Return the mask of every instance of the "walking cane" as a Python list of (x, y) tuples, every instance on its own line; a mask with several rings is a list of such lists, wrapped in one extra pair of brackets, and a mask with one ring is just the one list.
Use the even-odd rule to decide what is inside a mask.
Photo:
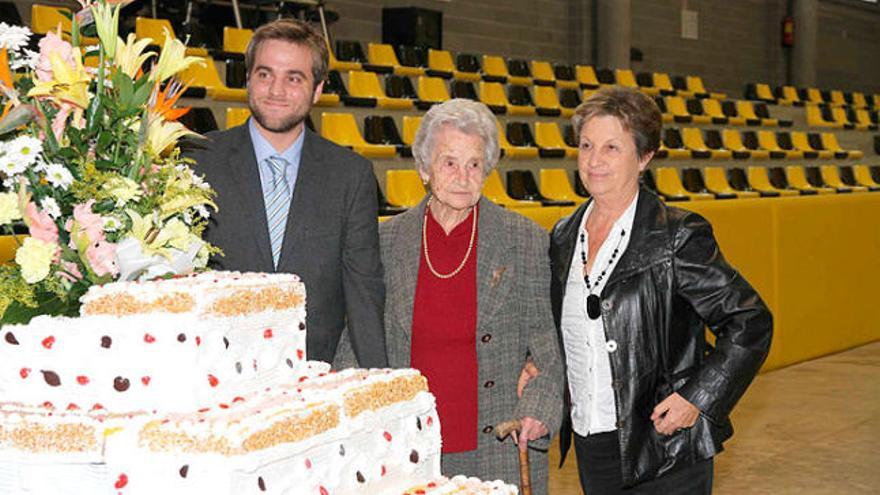
[[(524, 451), (517, 449), (519, 452), (519, 461), (521, 484), (523, 495), (531, 495), (530, 473), (529, 464), (529, 459), (528, 448)], [(520, 432), (522, 428), (521, 422), (518, 419), (502, 422), (495, 426), (496, 437), (500, 440), (503, 440), (514, 431)]]

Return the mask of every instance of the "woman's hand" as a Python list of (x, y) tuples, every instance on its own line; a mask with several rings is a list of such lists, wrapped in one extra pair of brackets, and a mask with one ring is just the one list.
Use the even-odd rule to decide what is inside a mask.
[(522, 371), (517, 384), (517, 394), (518, 398), (521, 398), (524, 389), (529, 381), (539, 375), (539, 371), (532, 360), (528, 359), (525, 364)]
[(654, 409), (651, 418), (657, 432), (663, 435), (670, 435), (684, 428), (689, 428), (694, 425), (700, 413), (700, 410), (677, 393), (673, 393), (658, 404)]
[(512, 432), (513, 439), (517, 443), (520, 450), (524, 452), (527, 448), (529, 441), (536, 440), (544, 436), (548, 435), (548, 431), (545, 425), (540, 421), (534, 418), (526, 416), (521, 419), (521, 430), (518, 435), (516, 431)]

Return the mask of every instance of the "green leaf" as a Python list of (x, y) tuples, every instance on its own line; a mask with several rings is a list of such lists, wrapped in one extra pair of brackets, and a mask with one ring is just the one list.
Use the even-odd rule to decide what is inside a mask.
[(81, 290), (74, 290), (69, 293), (67, 298), (61, 298), (56, 294), (51, 292), (43, 291), (38, 292), (36, 296), (37, 302), (37, 307), (28, 307), (18, 301), (12, 301), (6, 309), (0, 321), (3, 324), (23, 324), (27, 323), (36, 316), (44, 315), (61, 316), (77, 316), (79, 311), (79, 296), (85, 291)]
[(134, 95), (131, 102), (131, 107), (140, 108), (144, 106), (151, 95), (152, 89), (152, 85), (147, 77), (143, 77), (136, 82)]
[(99, 92), (92, 100), (86, 113), (86, 117), (87, 123), (86, 128), (89, 133), (95, 132), (100, 123), (101, 109), (103, 97)]
[(117, 71), (114, 80), (114, 86), (119, 92), (119, 98), (118, 102), (120, 111), (125, 112), (132, 108), (132, 97), (134, 93), (134, 85), (130, 77), (121, 71)]

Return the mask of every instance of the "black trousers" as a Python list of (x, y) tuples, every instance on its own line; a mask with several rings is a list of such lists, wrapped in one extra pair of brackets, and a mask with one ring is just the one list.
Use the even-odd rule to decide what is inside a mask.
[(709, 459), (666, 474), (659, 478), (628, 488), (622, 487), (622, 471), (618, 433), (614, 431), (584, 437), (574, 433), (574, 441), (580, 481), (584, 495), (710, 495), (712, 491), (713, 473), (713, 460)]

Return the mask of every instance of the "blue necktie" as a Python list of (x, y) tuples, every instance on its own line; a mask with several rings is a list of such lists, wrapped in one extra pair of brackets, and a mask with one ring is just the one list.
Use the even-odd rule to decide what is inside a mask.
[(274, 266), (277, 268), (284, 236), (291, 197), (291, 192), (285, 173), (288, 162), (284, 158), (274, 155), (266, 159), (272, 173), (272, 184), (264, 193), (270, 241)]

